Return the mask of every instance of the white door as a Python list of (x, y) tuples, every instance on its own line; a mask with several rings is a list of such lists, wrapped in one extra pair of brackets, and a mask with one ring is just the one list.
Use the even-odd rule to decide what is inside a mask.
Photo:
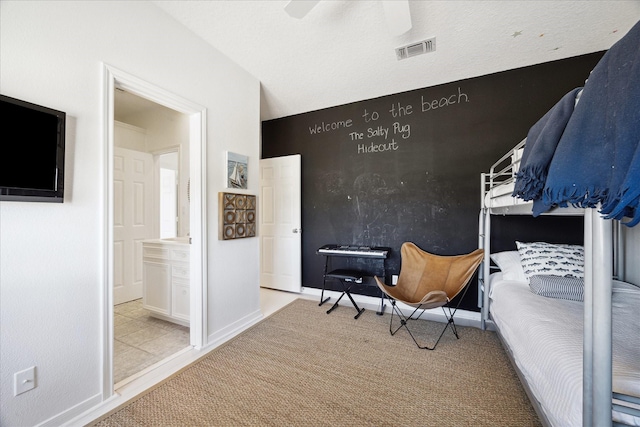
[(259, 204), (260, 225), (259, 229), (261, 257), (261, 287), (276, 289), (286, 291), (301, 292), (301, 155), (292, 155), (276, 158), (264, 159), (260, 161), (260, 174), (261, 178)]
[(142, 241), (152, 237), (153, 175), (153, 158), (151, 154), (118, 147), (114, 147), (114, 230), (114, 305), (141, 298), (142, 294), (143, 265), (142, 260)]

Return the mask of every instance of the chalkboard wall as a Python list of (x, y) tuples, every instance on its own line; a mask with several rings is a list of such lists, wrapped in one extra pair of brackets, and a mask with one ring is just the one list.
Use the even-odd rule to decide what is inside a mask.
[[(399, 272), (401, 265), (399, 250), (403, 242), (412, 241), (424, 250), (441, 255), (468, 253), (478, 247), (478, 216), (480, 208), (480, 175), (510, 148), (525, 137), (530, 127), (570, 90), (583, 85), (604, 51), (396, 94), (262, 122), (262, 157), (267, 158), (301, 153), (302, 165), (302, 253), (303, 287), (322, 288), (324, 257), (315, 253), (324, 243), (392, 247), (392, 253), (386, 264), (388, 279)], [(342, 259), (343, 266), (381, 274), (379, 262), (363, 259)], [(461, 307), (477, 311), (477, 282), (475, 277)], [(380, 293), (370, 279), (353, 289), (355, 293), (375, 296)], [(553, 223), (548, 222), (542, 227), (553, 235), (565, 233), (567, 229), (563, 224), (555, 232)], [(566, 236), (573, 242), (581, 237), (581, 227), (576, 225), (577, 235)], [(329, 283), (327, 288), (339, 290), (339, 283)], [(513, 241), (496, 244), (508, 246)]]

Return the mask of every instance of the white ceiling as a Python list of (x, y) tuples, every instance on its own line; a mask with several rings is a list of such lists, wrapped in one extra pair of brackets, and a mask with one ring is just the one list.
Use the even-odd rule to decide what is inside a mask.
[[(511, 1), (410, 1), (413, 29), (400, 36), (393, 36), (387, 30), (381, 0), (323, 0), (302, 19), (291, 18), (283, 9), (289, 0), (153, 0), (157, 5), (260, 80), (262, 85), (261, 120), (272, 119), (506, 70), (607, 49), (624, 35), (640, 18), (640, 1)], [(396, 59), (395, 48), (435, 36), (437, 51), (400, 61)]]

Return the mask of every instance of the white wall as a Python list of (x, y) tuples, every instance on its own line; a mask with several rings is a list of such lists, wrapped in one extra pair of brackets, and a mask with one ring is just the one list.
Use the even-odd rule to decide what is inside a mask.
[(131, 150), (146, 152), (146, 139), (147, 137), (145, 129), (122, 122), (116, 121), (114, 123), (114, 146)]
[[(209, 293), (208, 334), (213, 336), (259, 311), (259, 273), (258, 238), (226, 242), (217, 241), (217, 192), (224, 189), (224, 151), (229, 149), (250, 156), (249, 193), (257, 193), (259, 146), (259, 82), (150, 3), (133, 1), (0, 1), (0, 93), (67, 112), (65, 199), (63, 204), (0, 202), (0, 424), (4, 426), (33, 425), (84, 410), (102, 401), (102, 334), (105, 242), (105, 159), (102, 87), (103, 62), (207, 108), (207, 209)], [(37, 388), (14, 398), (12, 388), (14, 372), (37, 365)]]

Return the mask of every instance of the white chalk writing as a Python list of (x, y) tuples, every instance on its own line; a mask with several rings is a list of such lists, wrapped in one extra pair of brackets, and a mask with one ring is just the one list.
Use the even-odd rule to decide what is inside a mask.
[(377, 110), (364, 109), (361, 115), (361, 121), (370, 126), (364, 130), (360, 129), (350, 130), (356, 124), (352, 118), (328, 122), (323, 121), (309, 126), (309, 133), (314, 136), (323, 133), (349, 129), (348, 136), (349, 141), (356, 142), (355, 147), (357, 154), (383, 153), (390, 151), (395, 151), (401, 148), (400, 143), (409, 143), (412, 136), (410, 123), (403, 122), (411, 115), (417, 111), (424, 113), (456, 105), (470, 102), (469, 95), (459, 87), (449, 95), (438, 97), (430, 97), (420, 96), (420, 110), (415, 110), (411, 103), (393, 102), (387, 110), (382, 109), (383, 114), (396, 120), (391, 124), (387, 123)]
[(323, 132), (334, 131), (339, 129), (352, 127), (353, 123), (352, 119), (348, 119), (348, 120), (325, 123), (324, 121), (319, 124), (316, 124), (309, 127), (310, 134), (318, 134)]
[(442, 97), (438, 99), (429, 100), (425, 101), (424, 96), (421, 96), (422, 112), (444, 107), (463, 102), (469, 102), (469, 99), (467, 95), (461, 91), (460, 87), (458, 87), (458, 94), (453, 94), (447, 97)]
[(398, 149), (398, 145), (393, 138), (390, 143), (386, 143), (376, 144), (372, 141), (370, 145), (362, 144), (358, 144), (357, 149), (358, 154), (371, 153), (375, 153), (387, 151), (394, 151)]

